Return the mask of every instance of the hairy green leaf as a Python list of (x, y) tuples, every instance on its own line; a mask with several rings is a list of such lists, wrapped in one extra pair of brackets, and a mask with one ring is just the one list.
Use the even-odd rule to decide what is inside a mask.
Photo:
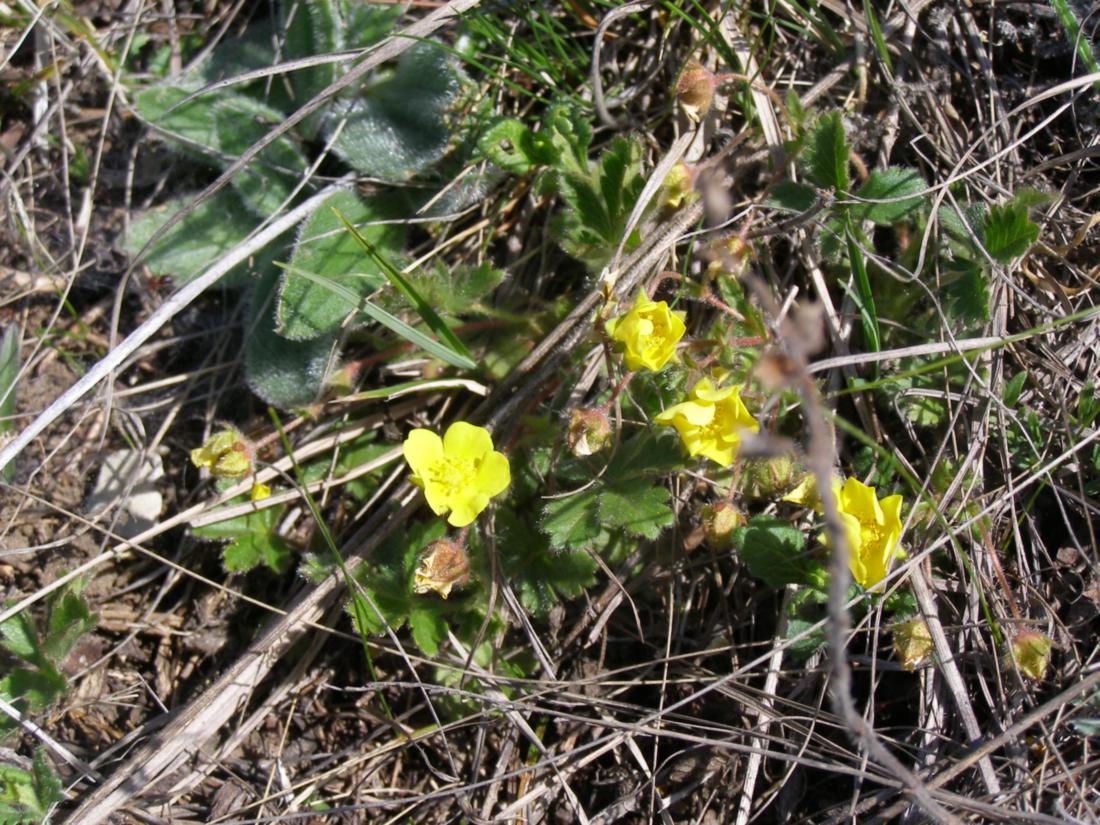
[(251, 296), (249, 321), (245, 331), (245, 358), (248, 381), (254, 392), (269, 404), (284, 409), (308, 405), (317, 399), (324, 384), (333, 355), (335, 336), (322, 336), (306, 341), (292, 341), (275, 333), (275, 310), (278, 275), (268, 272), (262, 278)]
[[(284, 120), (282, 113), (248, 96), (224, 88), (186, 100), (198, 87), (165, 85), (144, 89), (135, 96), (135, 103), (142, 116), (170, 139), (219, 168), (228, 168), (248, 149)], [(256, 215), (267, 218), (286, 199), (301, 179), (306, 167), (305, 158), (292, 140), (285, 135), (276, 139), (233, 178), (233, 186), (241, 195), (243, 201)]]
[(988, 322), (990, 317), (989, 308), (990, 297), (988, 279), (984, 267), (970, 259), (958, 258), (945, 267), (946, 285), (944, 289), (946, 299), (945, 308), (947, 315), (964, 329), (976, 327)]
[(765, 581), (770, 587), (781, 587), (788, 584), (800, 584), (820, 587), (824, 581), (824, 571), (820, 563), (805, 553), (805, 539), (801, 531), (791, 526), (788, 522), (770, 517), (760, 516), (752, 519), (749, 524), (734, 531), (734, 541), (738, 556), (748, 567), (752, 575)]
[(26, 769), (22, 764), (0, 762), (0, 824), (5, 825), (18, 825), (45, 822), (53, 805), (63, 799), (62, 784), (51, 768), (44, 749), (40, 748), (35, 751), (34, 758)]
[(326, 129), (334, 137), (333, 150), (361, 174), (389, 182), (401, 182), (426, 171), (443, 157), (451, 146), (451, 130), (448, 121), (449, 110), (457, 100), (465, 81), (465, 76), (443, 48), (435, 44), (426, 42), (410, 48), (403, 54), (393, 75), (361, 96), (343, 101), (332, 107)]
[[(285, 506), (274, 506), (252, 512), (226, 520), (194, 528), (193, 533), (196, 537), (204, 539), (230, 541), (223, 551), (223, 564), (227, 572), (245, 572), (261, 564), (280, 574), (288, 569), (291, 558), (291, 547), (277, 531), (280, 518), (285, 511)], [(230, 504), (239, 504), (247, 500), (243, 497), (233, 500)]]
[(1008, 263), (1023, 254), (1038, 238), (1039, 228), (1028, 216), (1026, 207), (1020, 203), (1011, 202), (1003, 205), (995, 205), (990, 207), (984, 221), (980, 237), (985, 248), (991, 257), (999, 263)]
[(795, 213), (804, 213), (816, 206), (819, 200), (817, 192), (811, 187), (789, 180), (784, 180), (770, 187), (764, 205)]
[(850, 207), (850, 213), (855, 220), (869, 220), (880, 226), (890, 226), (918, 208), (925, 202), (925, 197), (921, 194), (927, 187), (923, 178), (915, 169), (896, 167), (891, 167), (885, 170), (875, 170), (870, 173), (867, 180), (855, 194), (856, 197), (872, 200), (891, 200), (887, 203), (857, 203)]
[(650, 480), (640, 478), (610, 483), (599, 496), (600, 518), (603, 525), (611, 531), (624, 530), (630, 534), (650, 539), (656, 539), (664, 528), (673, 522), (673, 514), (668, 504), (669, 490), (662, 485), (654, 486)]
[(384, 285), (386, 280), (375, 261), (365, 254), (354, 236), (347, 232), (334, 209), (357, 226), (364, 237), (388, 254), (397, 254), (403, 242), (403, 231), (399, 225), (375, 223), (393, 216), (391, 210), (383, 208), (379, 202), (361, 199), (354, 191), (343, 190), (333, 194), (302, 224), (289, 263), (282, 276), (276, 313), (279, 334), (292, 340), (305, 340), (336, 333), (346, 318), (360, 308), (367, 296)]
[(848, 166), (849, 158), (849, 149), (840, 112), (832, 112), (821, 117), (810, 130), (802, 158), (804, 173), (808, 181), (821, 188), (834, 190), (839, 193), (846, 192), (849, 186)]
[[(179, 284), (190, 281), (243, 241), (256, 226), (256, 219), (244, 209), (238, 194), (230, 189), (222, 189), (186, 213), (177, 225), (150, 248), (143, 261), (153, 274), (170, 276)], [(190, 206), (193, 196), (185, 195), (145, 211), (132, 222), (123, 249), (131, 257), (136, 256), (167, 221)], [(238, 286), (248, 282), (249, 266), (241, 263), (218, 282), (226, 286)]]
[(541, 526), (548, 536), (552, 547), (576, 549), (594, 545), (602, 537), (604, 532), (599, 521), (599, 511), (598, 490), (593, 487), (575, 494), (551, 500), (544, 505)]

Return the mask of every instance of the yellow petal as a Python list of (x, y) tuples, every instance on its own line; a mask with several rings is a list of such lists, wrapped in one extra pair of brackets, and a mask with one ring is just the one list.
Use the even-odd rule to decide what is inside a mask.
[(492, 440), (488, 431), (484, 428), (461, 421), (451, 424), (443, 438), (443, 451), (447, 457), (458, 460), (477, 461), (493, 450)]
[(488, 497), (475, 490), (470, 490), (451, 500), (452, 509), (448, 517), (448, 523), (455, 527), (464, 527), (472, 523), (488, 504)]
[(412, 472), (411, 480), (419, 486), (423, 487), (423, 475), (437, 462), (442, 460), (444, 452), (442, 439), (435, 433), (428, 429), (418, 428), (410, 432), (403, 445), (403, 454)]
[(476, 487), (488, 497), (493, 497), (504, 491), (510, 484), (511, 479), (508, 459), (501, 452), (492, 451), (482, 461), (478, 469), (478, 475), (476, 481)]

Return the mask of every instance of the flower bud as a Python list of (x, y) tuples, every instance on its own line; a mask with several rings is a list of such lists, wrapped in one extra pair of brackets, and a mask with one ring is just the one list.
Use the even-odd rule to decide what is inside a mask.
[(904, 670), (912, 672), (926, 661), (933, 651), (933, 642), (926, 622), (922, 619), (914, 619), (894, 625), (892, 629), (895, 654)]
[(1049, 662), (1052, 640), (1043, 634), (1033, 631), (1022, 631), (1011, 641), (1010, 648), (1011, 657), (1022, 674), (1035, 682), (1044, 679)]
[(578, 408), (572, 411), (566, 437), (567, 446), (572, 454), (578, 457), (584, 457), (592, 455), (606, 447), (611, 440), (611, 429), (609, 421), (605, 413), (599, 410)]
[(698, 196), (694, 189), (694, 173), (688, 165), (682, 162), (678, 162), (672, 168), (663, 181), (661, 193), (661, 204), (666, 208), (672, 210), (678, 209), (686, 203), (694, 201)]
[(690, 120), (697, 122), (708, 113), (712, 105), (717, 81), (713, 73), (697, 61), (689, 61), (682, 70), (677, 80), (676, 89), (677, 98), (685, 113)]
[(445, 599), (449, 596), (452, 587), (465, 585), (469, 580), (469, 561), (465, 550), (457, 544), (448, 540), (438, 540), (430, 543), (421, 553), (414, 575), (414, 593), (423, 594), (433, 591)]
[(740, 237), (733, 235), (728, 238), (719, 240), (711, 244), (707, 251), (710, 262), (707, 267), (706, 274), (709, 279), (713, 280), (723, 274), (736, 279), (743, 274), (747, 266), (751, 248)]
[(731, 545), (734, 531), (746, 523), (744, 515), (731, 503), (723, 501), (705, 505), (701, 512), (704, 534), (709, 545), (714, 549), (723, 549)]
[(800, 470), (788, 456), (779, 456), (775, 458), (746, 461), (744, 467), (742, 489), (744, 495), (751, 499), (774, 499), (786, 494), (793, 489), (799, 480)]
[(250, 472), (252, 459), (252, 449), (239, 432), (233, 429), (225, 429), (211, 436), (201, 447), (191, 450), (190, 459), (196, 467), (208, 469), (212, 475), (218, 478), (239, 478)]

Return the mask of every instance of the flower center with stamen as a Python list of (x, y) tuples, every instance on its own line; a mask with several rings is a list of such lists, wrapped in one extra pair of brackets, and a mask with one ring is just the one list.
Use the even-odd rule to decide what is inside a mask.
[(469, 485), (477, 470), (477, 462), (469, 459), (461, 459), (449, 457), (445, 457), (434, 463), (429, 472), (429, 477), (432, 482), (445, 490), (448, 497), (452, 497), (458, 492)]

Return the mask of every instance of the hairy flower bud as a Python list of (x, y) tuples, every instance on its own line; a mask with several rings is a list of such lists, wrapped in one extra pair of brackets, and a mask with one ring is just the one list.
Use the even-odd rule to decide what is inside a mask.
[(746, 523), (745, 517), (732, 503), (723, 501), (705, 505), (701, 512), (704, 534), (709, 545), (716, 550), (724, 549), (732, 544), (734, 530)]
[(663, 181), (661, 193), (661, 205), (668, 209), (675, 210), (697, 199), (699, 194), (694, 190), (694, 172), (688, 165), (682, 162), (678, 162), (672, 168)]
[(690, 121), (697, 122), (708, 113), (712, 105), (717, 81), (714, 73), (696, 61), (689, 61), (682, 70), (677, 80), (676, 89), (677, 99)]
[(1052, 640), (1043, 634), (1033, 631), (1022, 631), (1011, 641), (1010, 648), (1011, 657), (1022, 674), (1034, 681), (1040, 681), (1045, 677), (1049, 662)]
[(611, 438), (611, 427), (606, 414), (600, 410), (579, 408), (572, 411), (566, 437), (567, 446), (572, 454), (578, 457), (585, 457), (595, 454), (607, 446)]
[(894, 650), (902, 668), (908, 671), (913, 671), (926, 661), (933, 651), (933, 642), (926, 622), (922, 619), (914, 619), (894, 625), (892, 629)]
[(233, 429), (225, 429), (211, 436), (201, 447), (191, 450), (190, 458), (195, 467), (206, 468), (217, 478), (239, 478), (247, 474), (251, 469), (253, 450), (240, 433)]
[(775, 499), (787, 494), (794, 489), (803, 473), (788, 456), (779, 456), (774, 458), (753, 460), (745, 462), (742, 478), (742, 492), (748, 499)]
[(414, 575), (414, 592), (419, 595), (434, 591), (444, 599), (448, 598), (452, 587), (465, 585), (469, 580), (469, 561), (465, 549), (450, 540), (438, 540), (430, 543), (421, 553)]

